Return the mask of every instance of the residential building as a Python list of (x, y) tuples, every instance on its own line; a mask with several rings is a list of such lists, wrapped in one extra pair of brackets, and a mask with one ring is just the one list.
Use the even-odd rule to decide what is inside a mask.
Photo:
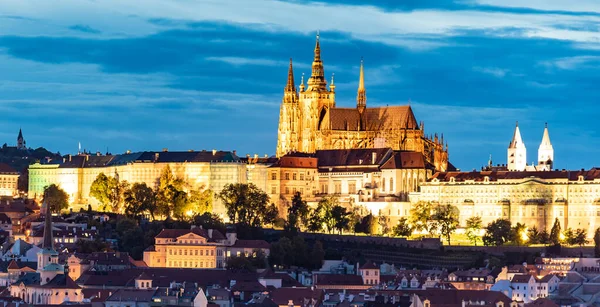
[(18, 195), (18, 185), (19, 173), (12, 167), (5, 163), (0, 163), (0, 196), (4, 196), (11, 197)]
[(155, 244), (149, 248), (144, 252), (144, 262), (150, 267), (187, 268), (224, 268), (229, 257), (243, 254), (250, 255), (256, 250), (260, 250), (268, 256), (270, 247), (268, 243), (262, 240), (238, 240), (235, 232), (228, 232), (225, 237), (219, 230), (209, 229), (193, 228), (191, 229), (163, 229), (155, 238)]

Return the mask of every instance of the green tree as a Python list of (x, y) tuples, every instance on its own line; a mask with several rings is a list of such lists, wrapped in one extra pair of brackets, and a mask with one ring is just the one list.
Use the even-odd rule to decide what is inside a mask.
[(166, 217), (170, 217), (172, 215), (184, 219), (187, 214), (191, 209), (188, 193), (184, 191), (185, 182), (182, 179), (175, 177), (168, 163), (163, 169), (159, 178), (158, 190), (156, 190), (157, 212)]
[(600, 228), (597, 228), (594, 233), (594, 239), (593, 237), (594, 245), (594, 256), (599, 259), (600, 255)]
[(111, 180), (105, 174), (101, 172), (101, 173), (97, 175), (95, 179), (92, 183), (90, 187), (90, 196), (95, 198), (100, 202), (102, 209), (106, 210), (110, 205), (112, 201), (110, 197), (111, 193), (110, 194), (111, 188)]
[(589, 241), (587, 238), (587, 231), (584, 229), (577, 229), (575, 232), (575, 237), (573, 241), (574, 245), (578, 245), (581, 247), (586, 244), (590, 242)]
[(196, 215), (193, 220), (193, 224), (197, 226), (202, 226), (203, 229), (214, 229), (218, 230), (222, 233), (226, 233), (226, 227), (224, 222), (219, 215), (214, 214), (209, 212), (206, 212), (200, 215)]
[(245, 271), (254, 272), (258, 269), (264, 269), (266, 266), (266, 256), (262, 250), (254, 250), (252, 254), (246, 256), (246, 254), (242, 253), (238, 256), (232, 256), (227, 259), (226, 266), (228, 270), (235, 271)]
[(558, 218), (556, 218), (553, 226), (550, 233), (549, 241), (554, 245), (559, 245), (561, 241), (560, 237), (561, 231), (561, 226), (559, 221)]
[(268, 195), (254, 184), (234, 183), (236, 184), (227, 184), (219, 194), (219, 197), (223, 202), (226, 208), (228, 217), (233, 224), (238, 223), (253, 227), (260, 227), (263, 223), (269, 200)]
[(410, 213), (410, 217), (409, 219), (411, 226), (415, 231), (420, 232), (426, 231), (426, 232), (430, 233), (432, 207), (430, 203), (420, 201), (411, 208)]
[(115, 172), (115, 177), (107, 177), (104, 173), (100, 173), (92, 183), (90, 187), (90, 195), (98, 200), (101, 204), (103, 210), (109, 210), (117, 213), (121, 212), (124, 198), (124, 193), (128, 188), (128, 183), (125, 181), (120, 181), (117, 174)]
[(274, 226), (277, 221), (279, 216), (279, 212), (277, 206), (273, 203), (271, 203), (267, 208), (264, 214), (263, 220), (263, 224), (267, 224), (273, 226)]
[(213, 206), (213, 191), (209, 189), (204, 189), (193, 189), (189, 194), (189, 200), (191, 204), (190, 210), (195, 214), (203, 214), (208, 212), (212, 212)]
[(152, 219), (154, 219), (154, 214), (156, 210), (156, 196), (153, 190), (144, 183), (134, 183), (124, 194), (125, 209), (125, 213), (127, 216), (136, 218), (147, 212), (151, 215)]
[(456, 229), (458, 225), (459, 221), (459, 211), (457, 207), (449, 204), (446, 204), (437, 206), (435, 212), (432, 216), (432, 219), (436, 225), (436, 227), (439, 231), (442, 236), (446, 239), (448, 245), (451, 245), (451, 235)]
[(302, 198), (300, 192), (296, 192), (292, 199), (291, 205), (288, 209), (287, 220), (285, 227), (287, 231), (294, 233), (299, 232), (301, 225), (307, 225), (308, 221), (309, 209), (307, 203)]
[(516, 225), (511, 228), (511, 241), (520, 246), (526, 244), (526, 232), (527, 228), (525, 224), (519, 223), (516, 224)]
[(498, 246), (502, 245), (510, 240), (511, 230), (511, 224), (509, 220), (503, 219), (498, 219), (488, 224), (485, 229), (486, 231), (483, 237), (483, 241), (484, 245), (489, 246), (493, 245)]
[(81, 239), (76, 242), (76, 249), (78, 253), (82, 253), (87, 254), (95, 252), (104, 252), (111, 251), (110, 244), (101, 239), (97, 237), (95, 240), (87, 240)]
[(384, 215), (380, 213), (378, 218), (378, 222), (381, 232), (382, 235), (387, 235), (391, 232), (390, 225), (390, 221), (389, 217)]
[(567, 245), (571, 246), (575, 245), (576, 237), (575, 232), (570, 228), (569, 228), (564, 231), (564, 241)]
[(412, 230), (408, 221), (407, 218), (403, 217), (401, 218), (400, 218), (397, 225), (393, 228), (393, 232), (395, 236), (404, 237), (408, 237), (412, 234)]
[(541, 240), (541, 234), (538, 230), (537, 227), (533, 226), (527, 230), (527, 236), (530, 244), (538, 244), (542, 243)]
[(474, 216), (466, 220), (466, 234), (468, 238), (473, 244), (473, 245), (477, 246), (478, 241), (482, 240), (480, 239), (482, 238), (478, 235), (483, 226), (481, 217), (477, 216)]
[(310, 267), (307, 268), (311, 270), (319, 269), (322, 267), (325, 255), (325, 251), (324, 251), (322, 243), (320, 241), (316, 241), (313, 246), (310, 256)]
[(308, 222), (307, 229), (310, 231), (315, 232), (319, 232), (323, 230), (324, 221), (326, 213), (325, 203), (320, 201), (317, 205), (316, 207), (311, 210), (308, 218)]
[(539, 235), (539, 243), (542, 244), (546, 245), (550, 243), (550, 237), (549, 233), (545, 230), (543, 230)]
[(60, 211), (68, 208), (69, 198), (68, 194), (56, 184), (52, 184), (45, 187), (44, 192), (43, 202), (50, 208), (51, 212), (60, 213)]
[(345, 230), (349, 229), (350, 223), (350, 212), (347, 211), (347, 209), (339, 205), (335, 205), (331, 210), (331, 220), (335, 221), (333, 225), (336, 230), (341, 234)]
[[(339, 207), (339, 201), (337, 197), (333, 196), (326, 196), (321, 199), (318, 204), (318, 208), (320, 206), (323, 213), (324, 213), (322, 221), (325, 226), (326, 230), (330, 233), (336, 228), (336, 224), (338, 220), (339, 216), (335, 215), (342, 213), (340, 209), (335, 209), (338, 211), (334, 213), (334, 208)], [(348, 225), (350, 220), (348, 216)]]

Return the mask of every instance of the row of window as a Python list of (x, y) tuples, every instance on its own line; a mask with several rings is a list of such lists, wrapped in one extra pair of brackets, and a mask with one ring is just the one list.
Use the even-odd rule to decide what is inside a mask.
[(169, 267), (184, 268), (214, 268), (215, 266), (215, 262), (213, 261), (209, 261), (205, 262), (201, 261), (169, 261)]
[[(169, 255), (176, 255), (185, 256), (189, 255), (192, 256), (214, 256), (215, 254), (215, 250), (213, 249), (209, 250), (201, 249), (179, 249), (177, 250), (169, 249)], [(217, 254), (217, 255), (222, 256), (222, 251), (218, 249)]]

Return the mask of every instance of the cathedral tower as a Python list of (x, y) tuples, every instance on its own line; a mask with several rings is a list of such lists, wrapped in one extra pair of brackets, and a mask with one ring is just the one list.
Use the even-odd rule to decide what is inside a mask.
[(22, 150), (26, 149), (26, 143), (23, 136), (22, 131), (20, 128), (19, 133), (17, 139), (17, 149)]
[(549, 135), (547, 123), (546, 122), (541, 143), (538, 149), (538, 166), (539, 170), (543, 170), (548, 171), (552, 170), (554, 159), (554, 154), (553, 147), (550, 140)]
[(360, 70), (359, 79), (359, 83), (357, 93), (357, 107), (361, 115), (364, 111), (366, 107), (366, 91), (364, 81), (364, 74), (363, 59), (361, 58)]
[(522, 140), (519, 128), (517, 122), (514, 133), (513, 138), (508, 148), (508, 171), (524, 171), (526, 167), (527, 162), (526, 161), (526, 148)]
[(58, 274), (64, 274), (64, 266), (58, 264), (58, 252), (54, 249), (54, 245), (52, 221), (52, 217), (50, 205), (46, 202), (42, 205), (42, 209), (45, 209), (45, 214), (43, 238), (41, 249), (37, 254), (38, 262), (37, 271), (40, 275), (40, 285), (44, 285), (54, 278)]
[(281, 156), (286, 154), (291, 151), (295, 151), (297, 147), (298, 131), (298, 107), (299, 109), (298, 100), (298, 94), (295, 87), (292, 60), (290, 57), (290, 60), (286, 85), (284, 89), (284, 95), (280, 109), (280, 113), (278, 135), (277, 156)]

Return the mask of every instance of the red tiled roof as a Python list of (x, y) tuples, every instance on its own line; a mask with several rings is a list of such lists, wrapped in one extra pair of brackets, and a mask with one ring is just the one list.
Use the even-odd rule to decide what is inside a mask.
[(313, 278), (315, 285), (323, 286), (332, 285), (364, 285), (362, 277), (358, 275), (348, 274), (315, 274)]
[(9, 174), (18, 175), (18, 172), (13, 168), (9, 165), (5, 163), (0, 163), (0, 173), (3, 174)]
[(373, 269), (379, 269), (375, 264), (375, 263), (371, 261), (367, 261), (365, 264), (360, 267), (361, 270), (366, 269), (370, 270)]
[(525, 274), (515, 274), (512, 279), (511, 282), (514, 283), (528, 283), (532, 277), (531, 275)]
[(191, 233), (201, 236), (209, 240), (223, 240), (226, 238), (217, 230), (212, 230), (212, 239), (209, 235), (208, 230), (199, 228), (194, 228), (192, 229), (164, 229), (154, 238), (175, 238)]
[(118, 289), (118, 290), (111, 295), (111, 296), (106, 299), (106, 301), (125, 301), (146, 302), (150, 302), (156, 291), (155, 289), (148, 290), (138, 289)]
[(539, 298), (534, 301), (526, 304), (523, 306), (528, 307), (559, 307), (559, 305), (555, 303), (551, 300), (547, 298)]
[(269, 295), (270, 299), (276, 304), (280, 306), (287, 306), (290, 300), (294, 302), (294, 306), (295, 305), (305, 306), (305, 300), (315, 300), (316, 302), (315, 306), (320, 306), (323, 296), (323, 291), (318, 289), (302, 288), (278, 288), (271, 291)]
[(15, 260), (12, 260), (9, 264), (7, 268), (7, 270), (20, 270), (20, 268), (16, 262)]

